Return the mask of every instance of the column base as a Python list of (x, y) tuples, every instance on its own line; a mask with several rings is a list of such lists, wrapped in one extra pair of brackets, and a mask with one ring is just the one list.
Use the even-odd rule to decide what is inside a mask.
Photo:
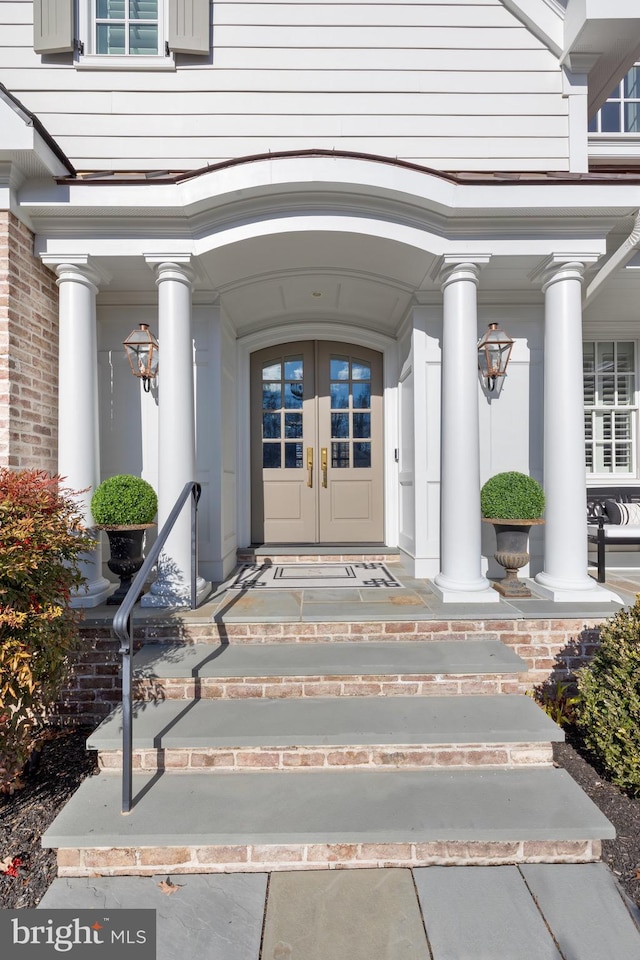
[(91, 608), (99, 606), (105, 603), (111, 591), (113, 584), (104, 577), (101, 577), (96, 580), (87, 583), (82, 587), (73, 593), (68, 605), (73, 609), (86, 608)]
[(601, 604), (611, 602), (623, 603), (622, 599), (612, 591), (594, 581), (591, 577), (587, 576), (578, 580), (567, 580), (550, 576), (546, 572), (541, 572), (534, 578), (536, 585), (536, 592), (554, 602), (575, 603), (596, 603)]
[[(140, 607), (149, 607), (162, 608), (191, 606), (191, 590), (190, 585), (185, 587), (184, 582), (181, 578), (158, 577), (151, 586), (148, 592), (140, 598)], [(196, 605), (200, 605), (211, 591), (211, 583), (198, 576), (196, 583)]]
[(480, 604), (500, 602), (499, 594), (493, 590), (489, 581), (483, 576), (474, 581), (457, 581), (439, 573), (432, 582), (435, 593), (445, 603), (475, 603)]

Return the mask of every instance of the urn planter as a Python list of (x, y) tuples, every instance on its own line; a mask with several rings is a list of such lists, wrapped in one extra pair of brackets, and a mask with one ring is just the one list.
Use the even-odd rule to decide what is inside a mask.
[(143, 551), (145, 531), (155, 525), (153, 521), (157, 511), (157, 496), (148, 482), (139, 477), (128, 474), (119, 474), (106, 479), (98, 487), (92, 498), (91, 511), (97, 528), (105, 530), (108, 536), (110, 549), (109, 569), (121, 579), (116, 591), (105, 601), (110, 605), (120, 605), (125, 598), (134, 576), (140, 569), (144, 561)]
[(140, 569), (144, 561), (143, 553), (145, 532), (156, 524), (143, 524), (139, 525), (126, 525), (103, 527), (108, 536), (110, 549), (110, 558), (107, 563), (110, 570), (120, 578), (120, 582), (115, 592), (108, 597), (106, 601), (107, 605), (120, 605), (124, 600), (135, 575)]
[(541, 519), (515, 519), (483, 518), (483, 522), (494, 524), (497, 548), (494, 554), (496, 561), (505, 568), (506, 574), (504, 579), (492, 584), (493, 588), (505, 597), (522, 598), (532, 597), (531, 592), (525, 583), (518, 578), (518, 570), (529, 562), (528, 539), (531, 526), (541, 525), (545, 521)]

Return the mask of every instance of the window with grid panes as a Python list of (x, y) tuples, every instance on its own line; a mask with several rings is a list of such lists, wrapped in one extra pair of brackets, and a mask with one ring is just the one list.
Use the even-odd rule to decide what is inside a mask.
[(93, 53), (100, 55), (123, 56), (157, 56), (164, 53), (162, 32), (162, 0), (92, 0), (93, 27), (92, 36)]
[(635, 360), (636, 346), (634, 341), (592, 341), (583, 343), (584, 383), (585, 451), (587, 474), (596, 476), (612, 474), (634, 476), (636, 472), (636, 422), (637, 414)]
[(626, 76), (613, 90), (605, 103), (589, 123), (589, 133), (617, 134), (640, 134), (640, 64), (636, 64)]

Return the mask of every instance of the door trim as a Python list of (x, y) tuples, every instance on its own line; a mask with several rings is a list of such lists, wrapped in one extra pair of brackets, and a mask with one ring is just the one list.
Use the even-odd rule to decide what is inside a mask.
[(236, 509), (236, 525), (238, 546), (249, 546), (251, 542), (250, 405), (250, 354), (258, 349), (296, 340), (332, 340), (369, 347), (383, 354), (384, 434), (384, 463), (385, 545), (396, 548), (398, 541), (398, 471), (393, 452), (398, 446), (397, 386), (398, 382), (398, 345), (396, 340), (377, 332), (331, 321), (312, 321), (280, 325), (237, 339), (237, 381), (236, 398), (237, 420), (237, 465), (238, 491)]

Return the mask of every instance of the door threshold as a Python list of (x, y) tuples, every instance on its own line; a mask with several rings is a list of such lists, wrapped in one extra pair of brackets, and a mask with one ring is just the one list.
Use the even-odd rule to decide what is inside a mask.
[(353, 543), (343, 544), (260, 544), (238, 549), (238, 558), (245, 560), (252, 557), (270, 557), (276, 555), (281, 557), (287, 556), (296, 557), (355, 556), (374, 556), (399, 557), (399, 549), (395, 547), (389, 547), (382, 543), (375, 544), (367, 543)]

